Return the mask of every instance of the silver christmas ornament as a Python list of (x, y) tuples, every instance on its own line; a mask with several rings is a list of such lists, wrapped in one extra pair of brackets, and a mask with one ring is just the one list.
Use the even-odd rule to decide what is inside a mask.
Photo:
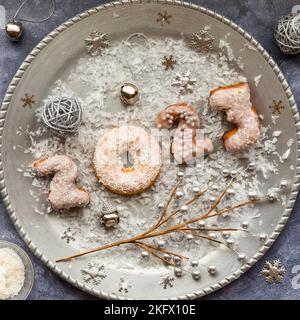
[(255, 200), (257, 197), (257, 195), (255, 191), (250, 191), (248, 194), (249, 199), (251, 200)]
[(198, 260), (192, 260), (190, 263), (191, 266), (193, 267), (197, 267), (199, 264)]
[(277, 195), (275, 193), (271, 192), (270, 193), (269, 192), (267, 196), (269, 201), (272, 202), (276, 200), (277, 199)]
[(173, 263), (174, 261), (175, 265), (180, 266), (182, 262), (182, 261), (181, 257), (177, 256), (174, 256), (173, 259)]
[(212, 196), (209, 198), (209, 200), (212, 204), (213, 203), (216, 201), (216, 197)]
[(157, 247), (161, 249), (165, 247), (165, 241), (163, 240), (158, 240), (157, 243)]
[(143, 259), (148, 259), (150, 255), (149, 254), (147, 251), (143, 251), (141, 255)]
[(248, 229), (249, 225), (250, 224), (246, 221), (242, 221), (241, 223), (241, 227), (244, 229)]
[(51, 10), (48, 16), (44, 18), (37, 20), (33, 20), (25, 18), (18, 18), (18, 15), (29, 0), (23, 0), (16, 10), (14, 15), (10, 21), (5, 25), (5, 31), (8, 38), (12, 41), (20, 41), (24, 32), (23, 24), (19, 21), (34, 23), (41, 23), (46, 21), (50, 19), (53, 15), (55, 11), (56, 7), (56, 0), (51, 0), (52, 5)]
[(45, 126), (57, 132), (62, 134), (75, 132), (81, 124), (82, 120), (82, 111), (80, 103), (75, 98), (71, 98), (62, 97), (53, 100), (45, 105), (43, 109), (41, 119)]
[(116, 226), (119, 222), (119, 214), (116, 208), (114, 207), (109, 203), (102, 200), (102, 206), (100, 215), (101, 221), (107, 228)]
[(131, 83), (126, 83), (121, 86), (120, 94), (120, 98), (123, 103), (127, 105), (132, 105), (136, 103), (139, 99), (139, 92), (137, 86)]
[(198, 224), (199, 229), (203, 230), (203, 228), (204, 230), (206, 226), (206, 222), (204, 221), (199, 221)]
[(180, 209), (180, 210), (182, 213), (186, 213), (188, 211), (188, 207), (185, 205), (183, 205)]
[(192, 234), (188, 234), (187, 236), (187, 240), (190, 241), (191, 241), (195, 238), (194, 237)]
[(180, 178), (184, 176), (184, 173), (182, 171), (178, 171), (177, 176)]
[(7, 36), (9, 40), (16, 42), (16, 41), (20, 41), (22, 37), (24, 29), (23, 28), (22, 23), (16, 20), (11, 20), (13, 21), (9, 21), (5, 26), (5, 31)]
[(259, 240), (263, 242), (265, 242), (267, 238), (267, 235), (265, 233), (261, 233), (259, 236)]
[(192, 190), (194, 194), (195, 193), (196, 194), (200, 192), (200, 189), (198, 187), (194, 187)]
[(214, 191), (218, 191), (218, 185), (214, 184), (215, 185), (212, 185), (211, 189)]
[(200, 272), (198, 271), (192, 271), (192, 276), (194, 280), (200, 280), (201, 276)]
[(233, 188), (229, 188), (227, 191), (227, 194), (230, 195), (230, 196), (235, 194), (235, 190)]
[(209, 235), (209, 238), (216, 240), (214, 239), (217, 239), (217, 237), (216, 233), (211, 233), (213, 232), (209, 233), (208, 237)]
[(167, 254), (166, 252), (163, 256), (163, 259), (168, 262), (170, 262), (172, 258), (171, 255)]
[(280, 188), (282, 189), (286, 189), (289, 185), (288, 181), (286, 180), (282, 180), (280, 183)]
[(256, 170), (255, 169), (255, 164), (256, 163), (253, 162), (249, 163), (248, 168), (250, 171)]
[(225, 169), (222, 170), (222, 174), (225, 178), (226, 177), (229, 175), (229, 170)]
[(181, 269), (179, 268), (174, 268), (174, 273), (176, 277), (181, 277), (183, 273)]
[(233, 178), (237, 176), (238, 174), (239, 173), (235, 170), (233, 170), (230, 172), (230, 176)]
[(177, 191), (175, 195), (176, 198), (179, 199), (183, 197), (183, 192), (179, 191)]
[(244, 263), (246, 260), (246, 255), (244, 254), (239, 254), (238, 256), (238, 260), (242, 263)]
[(294, 55), (300, 53), (300, 14), (289, 14), (291, 15), (284, 16), (279, 19), (275, 27), (275, 34), (274, 32), (275, 39), (281, 51), (285, 54), (290, 55)]
[(232, 239), (227, 239), (226, 241), (226, 245), (230, 248), (232, 248), (234, 245), (234, 240)]
[(224, 239), (228, 239), (230, 236), (230, 232), (228, 231), (223, 231), (222, 234), (221, 234)]
[(209, 266), (207, 269), (209, 274), (211, 275), (215, 275), (217, 271), (216, 267), (212, 265), (213, 266)]
[(158, 203), (158, 209), (163, 209), (164, 208), (164, 204), (162, 203)]

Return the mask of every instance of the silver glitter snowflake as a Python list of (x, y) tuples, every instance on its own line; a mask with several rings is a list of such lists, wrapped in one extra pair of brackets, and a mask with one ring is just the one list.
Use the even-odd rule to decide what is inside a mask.
[(169, 275), (165, 276), (162, 276), (162, 279), (160, 283), (162, 285), (163, 289), (167, 289), (169, 286), (169, 288), (173, 287), (174, 278)]
[(201, 30), (201, 31), (197, 33), (193, 33), (192, 35), (190, 44), (191, 48), (198, 52), (205, 52), (209, 51), (213, 49), (213, 45), (214, 39), (208, 32), (207, 30)]
[(82, 277), (85, 283), (91, 283), (94, 285), (99, 285), (104, 278), (106, 278), (106, 274), (104, 272), (104, 266), (96, 263), (88, 263), (87, 268), (81, 270)]
[(124, 278), (120, 278), (119, 286), (119, 290), (117, 290), (121, 293), (128, 293), (130, 288), (132, 287), (130, 280), (125, 280)]
[(181, 96), (182, 95), (185, 95), (189, 93), (192, 93), (195, 85), (196, 83), (196, 79), (192, 79), (191, 76), (190, 71), (185, 72), (187, 73), (181, 74), (177, 74), (175, 80), (172, 84), (172, 86), (176, 86), (179, 87)]
[(75, 236), (74, 238), (75, 233), (71, 231), (71, 228), (69, 228), (65, 231), (64, 232), (61, 238), (61, 239), (67, 241), (65, 242), (70, 243), (70, 241), (75, 241)]
[(85, 40), (86, 47), (88, 52), (93, 56), (96, 56), (102, 54), (103, 49), (108, 47), (110, 46), (110, 42), (107, 34), (105, 33), (100, 33), (97, 31), (93, 31)]
[(278, 282), (276, 283), (281, 283), (284, 277), (286, 270), (282, 263), (278, 260), (273, 260), (275, 261), (266, 261), (264, 266), (261, 272), (262, 275), (265, 276), (267, 282), (269, 283)]

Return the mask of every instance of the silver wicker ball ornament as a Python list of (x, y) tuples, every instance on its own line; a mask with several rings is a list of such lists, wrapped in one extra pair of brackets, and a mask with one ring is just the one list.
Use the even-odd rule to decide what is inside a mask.
[(294, 55), (300, 53), (300, 14), (290, 14), (280, 18), (275, 27), (275, 33), (274, 35), (277, 43), (281, 51), (285, 54), (290, 55)]
[(81, 106), (77, 99), (71, 98), (62, 97), (62, 98), (55, 99), (45, 105), (43, 110), (41, 119), (46, 127), (55, 131), (61, 134), (72, 133), (76, 132), (81, 124), (82, 120), (82, 111)]

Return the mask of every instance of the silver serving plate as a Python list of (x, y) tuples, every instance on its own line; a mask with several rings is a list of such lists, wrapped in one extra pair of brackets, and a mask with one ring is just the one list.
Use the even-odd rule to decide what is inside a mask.
[[(102, 298), (115, 299), (133, 298), (142, 299), (162, 298), (183, 299), (192, 299), (205, 295), (226, 285), (239, 277), (261, 258), (279, 235), (289, 216), (296, 198), (299, 182), (299, 149), (300, 127), (298, 111), (290, 88), (279, 68), (270, 56), (256, 40), (234, 23), (221, 15), (193, 4), (179, 1), (133, 1), (113, 2), (84, 12), (67, 21), (48, 35), (35, 47), (22, 64), (12, 81), (3, 102), (0, 114), (1, 138), (1, 193), (9, 215), (20, 235), (35, 255), (43, 261), (47, 266), (61, 277), (78, 288)], [(167, 271), (147, 269), (136, 272), (129, 270), (119, 270), (107, 265), (105, 277), (100, 285), (84, 282), (81, 270), (87, 267), (87, 260), (79, 259), (68, 263), (56, 264), (54, 260), (77, 251), (61, 240), (60, 236), (51, 225), (51, 220), (33, 213), (32, 206), (33, 199), (28, 192), (31, 186), (30, 179), (26, 179), (16, 172), (17, 168), (32, 161), (31, 154), (24, 154), (22, 149), (12, 150), (13, 146), (25, 146), (27, 137), (16, 135), (16, 129), (20, 126), (33, 125), (34, 108), (22, 108), (20, 101), (27, 93), (34, 94), (36, 100), (41, 101), (47, 94), (47, 90), (69, 64), (85, 52), (84, 39), (94, 29), (110, 33), (112, 42), (122, 39), (135, 32), (164, 36), (177, 37), (182, 33), (188, 36), (202, 29), (206, 25), (210, 25), (213, 36), (218, 40), (227, 33), (231, 33), (228, 40), (234, 52), (237, 52), (245, 66), (244, 74), (251, 79), (256, 75), (256, 67), (260, 66), (260, 72), (265, 79), (253, 95), (254, 105), (265, 106), (262, 112), (265, 123), (271, 123), (271, 111), (268, 106), (275, 100), (281, 100), (285, 108), (283, 117), (279, 117), (276, 130), (282, 130), (286, 139), (292, 138), (295, 142), (292, 147), (288, 163), (279, 164), (280, 176), (292, 182), (292, 189), (285, 210), (276, 204), (265, 210), (263, 227), (257, 229), (257, 233), (265, 232), (268, 236), (267, 242), (248, 246), (246, 254), (249, 258), (244, 265), (232, 263), (222, 254), (218, 257), (221, 267), (218, 273), (212, 277), (206, 274), (199, 282), (188, 276), (175, 280), (173, 285), (164, 287), (161, 283), (163, 274)], [(173, 17), (170, 24), (157, 22), (158, 14), (166, 12)], [(120, 280), (122, 276), (130, 278), (130, 291), (121, 290)], [(255, 50), (240, 50), (246, 44), (251, 45)], [(286, 146), (279, 144), (277, 152), (284, 153)], [(43, 229), (33, 228), (34, 224), (43, 226)]]

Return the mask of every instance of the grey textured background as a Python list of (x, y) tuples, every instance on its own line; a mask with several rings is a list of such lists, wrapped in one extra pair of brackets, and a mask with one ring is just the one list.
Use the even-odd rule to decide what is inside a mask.
[[(300, 219), (299, 215), (300, 207), (300, 202), (297, 201), (292, 215), (287, 225), (279, 238), (264, 258), (242, 277), (226, 287), (204, 298), (207, 299), (300, 299), (300, 290), (293, 289), (291, 283), (293, 276), (292, 267), (300, 263)], [(300, 4), (300, 0), (195, 0), (196, 4), (202, 5), (228, 17), (238, 24), (255, 37), (271, 54), (282, 70), (292, 88), (299, 106), (300, 98), (300, 56), (288, 57), (281, 54), (274, 41), (273, 34), (273, 28), (277, 18), (290, 12), (294, 5)], [(7, 40), (3, 30), (0, 30), (0, 101), (2, 101), (8, 85), (21, 63), (34, 46), (47, 34), (67, 19), (85, 10), (105, 2), (97, 0), (56, 0), (57, 8), (53, 17), (48, 21), (40, 24), (24, 23), (26, 31), (23, 40), (19, 43), (12, 43)], [(0, 239), (12, 241), (22, 246), (29, 254), (32, 259), (36, 273), (35, 285), (28, 299), (92, 299), (95, 298), (82, 292), (63, 281), (50, 271), (37, 259), (31, 254), (17, 234), (7, 215), (2, 203), (0, 203)], [(282, 284), (267, 285), (260, 274), (265, 259), (279, 259), (286, 265), (287, 273)], [(28, 18), (39, 19), (48, 15), (51, 0), (29, 0), (29, 4), (21, 11), (21, 16)], [(11, 18), (22, 0), (0, 0), (0, 4), (6, 8), (7, 18)]]

